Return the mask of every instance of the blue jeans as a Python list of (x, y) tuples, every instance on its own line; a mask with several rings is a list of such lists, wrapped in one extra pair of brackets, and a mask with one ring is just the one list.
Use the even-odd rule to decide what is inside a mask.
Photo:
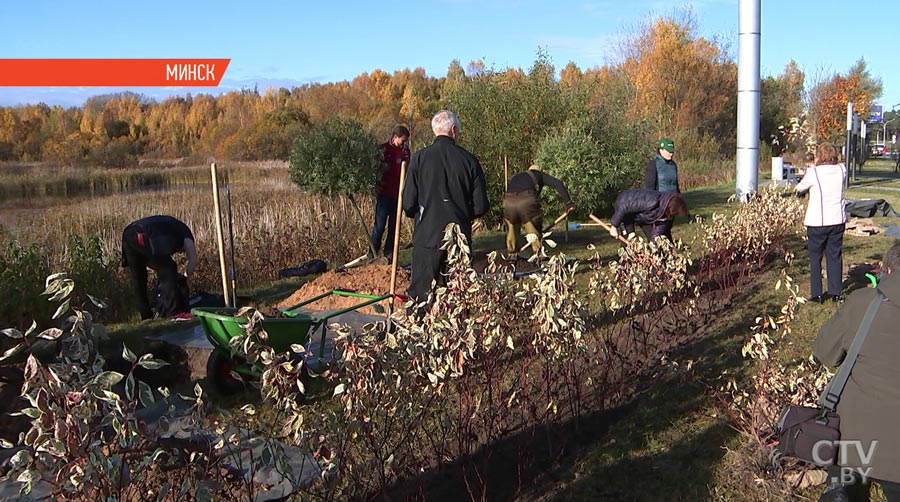
[(384, 256), (390, 256), (393, 251), (393, 247), (395, 236), (396, 214), (398, 198), (396, 197), (383, 194), (379, 194), (376, 200), (374, 225), (371, 237), (371, 241), (376, 251), (381, 247), (381, 241), (387, 224), (387, 234), (384, 245), (383, 252)]

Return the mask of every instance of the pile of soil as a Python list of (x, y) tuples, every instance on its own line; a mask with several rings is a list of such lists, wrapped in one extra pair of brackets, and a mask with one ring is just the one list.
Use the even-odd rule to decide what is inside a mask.
[[(340, 272), (333, 270), (324, 273), (312, 281), (305, 284), (289, 297), (277, 305), (277, 307), (286, 307), (295, 305), (303, 301), (335, 289), (365, 294), (378, 295), (390, 294), (391, 265), (368, 264), (360, 267), (348, 269)], [(304, 308), (326, 311), (335, 310), (350, 307), (364, 301), (364, 299), (335, 295), (331, 295), (312, 303), (304, 306)], [(395, 291), (399, 294), (405, 294), (409, 286), (409, 272), (402, 268), (397, 271)], [(377, 314), (374, 307), (370, 305), (357, 310), (363, 313)], [(380, 302), (383, 306), (387, 306), (387, 300)]]
[(274, 318), (279, 319), (286, 318), (290, 318), (290, 316), (281, 311), (276, 308), (267, 306), (261, 306), (256, 308), (264, 317), (269, 318)]

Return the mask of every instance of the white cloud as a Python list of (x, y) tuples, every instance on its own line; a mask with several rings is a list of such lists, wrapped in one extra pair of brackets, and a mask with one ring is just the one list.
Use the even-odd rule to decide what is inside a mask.
[(588, 37), (554, 36), (543, 36), (538, 39), (538, 44), (542, 47), (546, 47), (551, 56), (556, 56), (555, 59), (561, 55), (569, 59), (586, 59), (594, 61), (595, 64), (600, 64), (611, 52), (615, 45), (616, 38), (613, 34), (604, 36)]

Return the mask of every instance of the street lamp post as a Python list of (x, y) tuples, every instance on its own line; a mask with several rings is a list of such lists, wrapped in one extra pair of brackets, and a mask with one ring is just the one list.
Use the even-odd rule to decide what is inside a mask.
[[(884, 120), (884, 143), (887, 147), (887, 125), (896, 120), (897, 120), (897, 115), (893, 111), (900, 107), (900, 103), (895, 103), (891, 108), (891, 113), (894, 113), (894, 116), (889, 120)], [(900, 159), (900, 152), (897, 151), (897, 134), (891, 134), (891, 155), (890, 157), (892, 160), (895, 154)]]
[(848, 100), (847, 107), (846, 134), (845, 151), (844, 159), (847, 172), (846, 183), (846, 187), (849, 188), (852, 170), (851, 157), (851, 153), (852, 143), (851, 143), (853, 119), (853, 103)]

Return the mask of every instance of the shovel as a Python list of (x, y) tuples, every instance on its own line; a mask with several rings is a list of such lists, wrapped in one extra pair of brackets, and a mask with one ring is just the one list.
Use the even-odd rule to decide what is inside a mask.
[[(608, 231), (610, 231), (612, 227), (601, 220), (592, 214), (589, 214), (589, 218), (590, 218), (603, 228)], [(629, 241), (620, 234), (616, 238), (624, 244), (628, 246)]]
[(335, 271), (340, 272), (344, 271), (348, 269), (358, 267), (366, 264), (374, 260), (368, 253), (363, 255), (335, 268)]
[(396, 283), (398, 260), (400, 234), (402, 215), (402, 194), (404, 187), (407, 165), (407, 161), (401, 162), (401, 168), (399, 186), (399, 193), (396, 211), (396, 216), (393, 247), (391, 265), (390, 290), (391, 299), (389, 308), (388, 323), (390, 324), (392, 315), (394, 310), (395, 302), (397, 298), (396, 291)]

